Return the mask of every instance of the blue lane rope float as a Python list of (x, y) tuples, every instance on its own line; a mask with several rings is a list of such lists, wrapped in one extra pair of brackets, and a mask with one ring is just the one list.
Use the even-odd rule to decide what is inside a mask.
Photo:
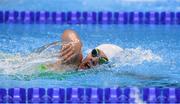
[(159, 13), (157, 12), (146, 12), (145, 15), (145, 19), (144, 23), (147, 24), (159, 24)]
[(77, 12), (57, 12), (39, 11), (0, 11), (0, 23), (8, 23), (6, 24), (12, 23), (17, 24), (15, 23), (30, 24), (32, 23), (37, 24), (180, 24), (180, 12), (170, 12), (166, 11), (158, 12), (109, 12)]
[(122, 94), (122, 90), (119, 88), (106, 88), (105, 91), (104, 95), (105, 97), (105, 103), (122, 103), (121, 100), (121, 98), (120, 98)]
[(143, 20), (144, 16), (143, 18), (144, 14), (141, 12), (130, 12), (129, 15), (129, 23), (132, 24), (143, 24)]
[(1, 23), (5, 22), (2, 20), (4, 20), (4, 16), (2, 11), (0, 11), (0, 23)]
[(178, 24), (180, 24), (180, 12), (177, 12), (176, 15), (176, 21), (174, 21)]
[(96, 20), (97, 15), (96, 12), (83, 12), (82, 15), (83, 16), (82, 19), (83, 17), (82, 22), (84, 24), (96, 24), (97, 22), (97, 18)]
[(63, 24), (65, 21), (65, 13), (63, 12), (52, 12), (51, 17), (52, 15), (52, 23), (57, 24)]
[(67, 14), (67, 19), (66, 23), (71, 24), (81, 24), (81, 14), (83, 13), (77, 12), (67, 12), (66, 16)]
[(25, 23), (25, 24), (29, 23), (30, 24), (34, 23), (35, 17), (35, 16), (34, 12), (30, 11), (24, 12), (26, 11), (22, 11), (21, 13), (20, 11), (20, 19), (21, 23)]
[(161, 93), (161, 89), (157, 88), (144, 88), (143, 91), (143, 96), (142, 94), (143, 98), (142, 97), (143, 101), (145, 101), (147, 103), (160, 103), (161, 98), (160, 100)]
[(44, 88), (29, 88), (28, 91), (28, 96), (27, 94), (28, 98), (28, 101), (26, 102), (31, 103), (45, 103), (46, 102), (45, 95), (46, 92)]
[(128, 22), (128, 13), (126, 12), (115, 12), (114, 15), (114, 24), (127, 24)]
[(113, 23), (112, 16), (112, 12), (99, 12), (98, 15), (98, 23), (101, 24), (109, 24)]
[(8, 99), (8, 103), (25, 103), (26, 101), (26, 90), (23, 88), (12, 88), (8, 89), (8, 96), (9, 94)]
[(35, 19), (36, 23), (46, 23), (44, 24), (49, 23), (50, 15), (50, 13), (46, 11), (47, 12), (36, 12), (36, 18)]
[(86, 99), (85, 98), (86, 102), (87, 103), (102, 103), (103, 101), (103, 89), (99, 88), (87, 88), (85, 93)]
[(173, 12), (163, 12), (162, 11), (160, 20), (162, 24), (174, 24), (175, 23), (174, 19), (175, 21), (174, 17), (175, 19), (175, 13)]
[(48, 100), (46, 101), (49, 103), (64, 103), (65, 101), (65, 89), (59, 88), (49, 88), (47, 91)]
[(15, 11), (11, 12), (9, 11), (5, 11), (4, 16), (4, 22), (7, 23), (18, 23), (19, 12)]
[(7, 92), (6, 89), (0, 88), (0, 103), (6, 103)]
[[(7, 89), (3, 88), (0, 88), (0, 103), (139, 103), (136, 101), (140, 101), (146, 103), (164, 103), (169, 104), (176, 103), (180, 103), (180, 88), (129, 88), (131, 87), (123, 88), (118, 87), (116, 88), (46, 88), (48, 89), (42, 88), (27, 88), (29, 89), (21, 88), (11, 88)], [(138, 98), (137, 96), (138, 93)]]
[(66, 102), (69, 103), (83, 103), (84, 101), (84, 97), (83, 99), (84, 93), (84, 89), (82, 88), (67, 88), (66, 93)]

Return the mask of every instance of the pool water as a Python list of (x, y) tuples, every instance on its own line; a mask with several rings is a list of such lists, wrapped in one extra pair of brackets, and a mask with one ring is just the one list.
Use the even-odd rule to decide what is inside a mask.
[(12, 2), (11, 0), (1, 0), (0, 3), (0, 10), (13, 10), (24, 11), (22, 10), (29, 11), (71, 11), (113, 11), (179, 11), (180, 9), (180, 0), (112, 0), (104, 0), (102, 4), (102, 0), (74, 0), (71, 2), (70, 2), (66, 0), (38, 0), (38, 2), (37, 4), (37, 0), (16, 0), (16, 2)]
[[(0, 77), (1, 81), (0, 88), (23, 87), (27, 88), (32, 87), (43, 87), (47, 88), (52, 87), (113, 87), (117, 86), (124, 87), (130, 86), (145, 87), (147, 86), (178, 87), (180, 86), (180, 40), (179, 34), (180, 30), (178, 25), (52, 25), (48, 24), (44, 25), (38, 24), (25, 25), (19, 24), (0, 24)], [(52, 54), (57, 54), (58, 48), (55, 53), (45, 53), (41, 55), (32, 52), (36, 49), (46, 44), (59, 40), (62, 32), (67, 29), (72, 29), (76, 31), (79, 35), (82, 41), (83, 45), (83, 55), (85, 56), (89, 50), (101, 44), (106, 43), (114, 44), (119, 46), (125, 50), (121, 53), (113, 60), (107, 65), (103, 65), (89, 70), (83, 71), (74, 71), (62, 72), (60, 71), (56, 72), (52, 71), (44, 72), (37, 72), (35, 65), (41, 63), (46, 62), (48, 58), (46, 58)]]

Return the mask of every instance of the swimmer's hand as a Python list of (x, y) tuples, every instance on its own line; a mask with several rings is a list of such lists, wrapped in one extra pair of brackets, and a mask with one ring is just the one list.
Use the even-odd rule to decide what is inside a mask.
[(72, 42), (68, 43), (64, 44), (63, 43), (62, 48), (60, 52), (60, 58), (62, 59), (61, 62), (64, 63), (72, 63), (70, 62), (74, 60), (73, 59), (80, 53), (81, 48), (81, 44)]

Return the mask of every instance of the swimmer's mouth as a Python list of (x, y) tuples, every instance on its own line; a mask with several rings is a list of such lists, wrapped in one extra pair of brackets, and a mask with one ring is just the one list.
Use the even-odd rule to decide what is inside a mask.
[(91, 68), (91, 67), (89, 63), (86, 63), (85, 66), (87, 68)]

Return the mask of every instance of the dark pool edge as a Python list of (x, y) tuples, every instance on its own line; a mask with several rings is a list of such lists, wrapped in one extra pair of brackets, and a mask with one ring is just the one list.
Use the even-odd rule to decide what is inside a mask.
[(0, 88), (0, 103), (138, 103), (142, 102), (149, 103), (180, 103), (180, 88), (158, 88), (160, 87), (142, 88), (131, 87), (123, 88), (118, 87), (114, 88), (45, 88), (27, 88), (29, 89), (21, 88), (11, 88), (7, 89), (3, 88)]
[(13, 23), (14, 24), (152, 24), (156, 25), (161, 24), (165, 24), (163, 25), (169, 24), (173, 25), (174, 24), (180, 24), (180, 12), (166, 11), (158, 12), (154, 11), (146, 12), (113, 12), (109, 11), (105, 12), (85, 12), (87, 11), (81, 12), (77, 12), (79, 11), (73, 12), (57, 12), (39, 11), (0, 11), (0, 23), (4, 23), (9, 24)]

